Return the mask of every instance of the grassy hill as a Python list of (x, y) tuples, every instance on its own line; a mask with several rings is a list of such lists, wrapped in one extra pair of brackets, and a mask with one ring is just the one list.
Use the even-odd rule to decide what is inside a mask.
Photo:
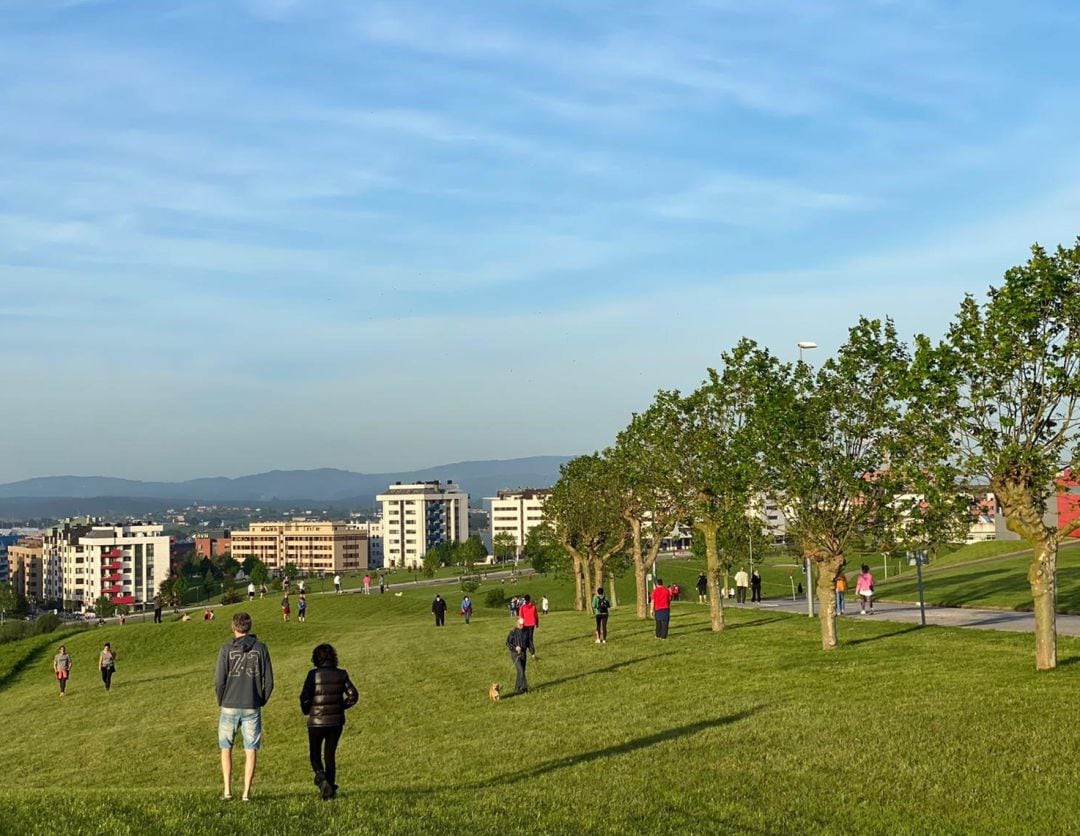
[[(990, 607), (1024, 611), (1032, 610), (1032, 596), (1026, 573), (1031, 554), (1025, 542), (992, 542), (977, 544), (961, 549), (942, 560), (936, 560), (924, 570), (924, 594), (927, 603), (941, 606)], [(1058, 611), (1064, 613), (1080, 613), (1080, 545), (1074, 542), (1061, 547), (1058, 558)], [(903, 575), (882, 582), (876, 586), (880, 596), (884, 600), (918, 601), (917, 581), (914, 570), (906, 570)]]
[[(431, 626), (430, 591), (407, 591), (401, 596), (313, 596), (308, 624), (280, 623), (275, 600), (251, 604), (256, 633), (270, 645), (278, 684), (265, 715), (265, 736), (252, 804), (221, 802), (212, 675), (217, 648), (227, 639), (227, 607), (215, 622), (136, 624), (92, 630), (66, 640), (76, 663), (67, 698), (58, 699), (49, 666), (58, 641), (38, 638), (0, 647), (0, 751), (9, 770), (0, 793), (0, 830), (4, 833), (553, 833), (752, 832), (757, 833), (1074, 832), (1080, 829), (1080, 810), (1074, 802), (1080, 729), (1062, 718), (1075, 698), (1080, 642), (1062, 638), (1063, 666), (1051, 674), (1035, 675), (1030, 636), (897, 625), (866, 619), (841, 624), (843, 648), (822, 654), (816, 621), (766, 610), (729, 612), (730, 630), (710, 634), (705, 608), (691, 602), (676, 604), (670, 641), (658, 642), (625, 604), (612, 614), (608, 645), (593, 644), (590, 617), (570, 611), (567, 584), (539, 579), (513, 591), (548, 592), (556, 608), (537, 633), (539, 660), (529, 668), (532, 693), (491, 705), (485, 695), (491, 681), (512, 682), (512, 668), (502, 645), (510, 622), (504, 610), (479, 610), (468, 627), (453, 613), (442, 631)], [(314, 643), (331, 640), (362, 691), (339, 750), (340, 797), (323, 803), (311, 783), (298, 696)], [(105, 693), (94, 669), (97, 651), (108, 639), (120, 653), (113, 692)], [(665, 566), (664, 573), (689, 586), (698, 568), (689, 562)]]

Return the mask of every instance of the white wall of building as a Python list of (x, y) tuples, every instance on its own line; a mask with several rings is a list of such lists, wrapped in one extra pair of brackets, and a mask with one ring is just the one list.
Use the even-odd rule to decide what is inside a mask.
[(441, 542), (463, 542), (468, 539), (468, 495), (452, 483), (425, 482), (421, 483), (391, 485), (386, 493), (376, 496), (381, 508), (384, 562), (387, 567), (416, 567), (421, 565), (428, 549)]

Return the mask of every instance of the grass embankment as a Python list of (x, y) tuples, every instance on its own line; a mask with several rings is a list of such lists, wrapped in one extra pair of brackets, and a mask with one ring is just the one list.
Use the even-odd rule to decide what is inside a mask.
[[(624, 606), (612, 613), (608, 645), (593, 644), (589, 616), (568, 611), (570, 591), (562, 581), (533, 580), (515, 590), (549, 594), (556, 608), (538, 632), (539, 661), (530, 665), (531, 694), (490, 705), (485, 696), (490, 681), (513, 682), (503, 642), (510, 623), (504, 610), (479, 610), (468, 627), (452, 612), (445, 630), (432, 627), (429, 590), (394, 596), (315, 596), (307, 624), (281, 623), (275, 601), (254, 601), (255, 630), (271, 647), (278, 686), (265, 714), (265, 737), (252, 804), (221, 802), (212, 675), (217, 649), (226, 639), (229, 607), (216, 620), (104, 627), (65, 639), (76, 662), (67, 698), (58, 699), (49, 667), (57, 642), (41, 637), (0, 648), (0, 727), (7, 730), (0, 750), (9, 769), (0, 796), (0, 830), (6, 834), (67, 832), (100, 833), (554, 833), (1077, 832), (1080, 812), (1073, 797), (1080, 766), (1069, 754), (1080, 746), (1080, 726), (1063, 721), (1062, 707), (1074, 702), (1080, 641), (1061, 639), (1062, 668), (1039, 676), (1033, 670), (1029, 636), (896, 625), (867, 619), (841, 625), (843, 648), (823, 654), (816, 621), (765, 610), (728, 611), (729, 631), (709, 633), (706, 608), (691, 602), (676, 605), (669, 642), (653, 639), (651, 623), (634, 620), (625, 582)], [(318, 801), (307, 766), (305, 730), (297, 699), (314, 643), (332, 640), (361, 690), (339, 753), (341, 795), (333, 802)], [(105, 694), (95, 669), (97, 652), (108, 639), (120, 655), (113, 693)], [(664, 575), (690, 583), (698, 568), (689, 562), (665, 565)]]
[[(1027, 578), (1027, 569), (1032, 556), (1028, 544), (1022, 541), (980, 543), (965, 547), (924, 567), (924, 595), (927, 603), (941, 606), (998, 608), (1030, 612), (1032, 608), (1031, 590)], [(1058, 551), (1058, 612), (1080, 614), (1080, 544), (1069, 542)], [(917, 579), (913, 570), (900, 577), (880, 582), (876, 589), (883, 600), (918, 601)]]

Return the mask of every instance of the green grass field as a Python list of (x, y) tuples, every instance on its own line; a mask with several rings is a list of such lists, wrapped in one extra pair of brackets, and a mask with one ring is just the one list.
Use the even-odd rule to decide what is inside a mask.
[[(966, 547), (942, 560), (932, 562), (924, 571), (924, 595), (927, 603), (942, 606), (969, 607), (986, 607), (1025, 611), (1032, 610), (1032, 597), (1026, 574), (1031, 552), (1015, 553), (1027, 546), (1025, 542), (988, 542)], [(1064, 613), (1080, 613), (1080, 548), (1075, 542), (1060, 548), (1058, 559), (1058, 611)], [(876, 586), (882, 600), (918, 601), (917, 579), (913, 569), (898, 578), (892, 578)]]
[[(728, 611), (729, 630), (711, 634), (705, 606), (677, 603), (668, 642), (654, 639), (651, 624), (633, 619), (630, 581), (619, 581), (624, 604), (611, 615), (609, 644), (593, 644), (590, 617), (568, 610), (570, 594), (565, 582), (539, 578), (512, 589), (550, 595), (556, 610), (537, 631), (539, 660), (529, 666), (531, 693), (490, 704), (485, 695), (491, 681), (512, 682), (512, 668), (502, 644), (511, 623), (504, 610), (479, 609), (469, 627), (452, 611), (443, 630), (431, 626), (430, 591), (407, 591), (401, 596), (313, 596), (308, 624), (280, 623), (275, 600), (252, 604), (256, 633), (270, 645), (278, 685), (265, 713), (265, 736), (252, 803), (221, 802), (212, 675), (217, 649), (227, 638), (227, 607), (216, 621), (108, 626), (66, 638), (76, 664), (67, 697), (60, 699), (49, 668), (59, 637), (41, 637), (0, 647), (0, 749), (8, 773), (0, 793), (0, 833), (44, 833), (656, 833), (1059, 833), (1080, 831), (1080, 807), (1075, 802), (1080, 728), (1067, 717), (1075, 698), (1080, 642), (1061, 639), (1062, 666), (1047, 675), (1034, 673), (1031, 636), (896, 625), (867, 619), (841, 623), (841, 650), (821, 653), (817, 621), (766, 610)], [(314, 643), (331, 640), (362, 692), (339, 749), (339, 799), (322, 803), (311, 783), (298, 696)], [(120, 654), (113, 692), (105, 694), (95, 669), (96, 653), (108, 639)], [(690, 585), (698, 566), (683, 560), (664, 565), (665, 577)]]

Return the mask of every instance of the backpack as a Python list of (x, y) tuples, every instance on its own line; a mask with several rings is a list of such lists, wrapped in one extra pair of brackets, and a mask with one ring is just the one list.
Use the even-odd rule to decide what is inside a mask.
[(597, 609), (599, 614), (608, 614), (609, 606), (609, 600), (605, 597), (601, 597), (598, 602)]

